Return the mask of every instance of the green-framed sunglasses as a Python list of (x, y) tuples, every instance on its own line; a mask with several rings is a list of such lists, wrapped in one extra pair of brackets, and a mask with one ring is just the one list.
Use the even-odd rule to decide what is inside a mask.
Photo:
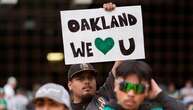
[(135, 84), (125, 81), (124, 81), (120, 83), (120, 88), (119, 89), (124, 92), (127, 92), (131, 90), (134, 90), (135, 93), (140, 94), (144, 93), (145, 89), (145, 86), (142, 84)]

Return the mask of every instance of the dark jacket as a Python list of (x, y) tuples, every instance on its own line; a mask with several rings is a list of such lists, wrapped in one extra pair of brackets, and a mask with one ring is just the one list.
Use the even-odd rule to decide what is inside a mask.
[[(84, 101), (81, 103), (76, 104), (71, 102), (72, 109), (75, 110), (102, 110), (104, 106), (105, 104), (106, 106), (106, 102), (110, 102), (110, 100), (114, 99), (114, 94), (113, 90), (114, 82), (114, 78), (111, 72), (110, 72), (105, 82), (102, 87), (101, 86), (97, 92), (96, 93), (94, 97), (93, 95), (93, 98), (89, 100), (85, 101)], [(98, 104), (100, 105), (95, 105)], [(104, 98), (104, 102), (103, 100)]]
[(79, 103), (71, 103), (72, 110), (86, 110), (87, 107), (91, 100), (89, 102), (85, 101), (87, 102)]
[(91, 102), (88, 105), (86, 110), (103, 110), (104, 106), (109, 103), (115, 100), (114, 85), (114, 77), (112, 73), (113, 72), (110, 72), (105, 82), (101, 88), (100, 86), (100, 88), (96, 93), (96, 95), (92, 98)]
[(159, 93), (157, 97), (155, 99), (151, 100), (147, 100), (141, 105), (139, 110), (186, 110), (185, 106), (180, 102), (177, 100), (167, 95), (166, 93), (162, 92), (160, 93)]

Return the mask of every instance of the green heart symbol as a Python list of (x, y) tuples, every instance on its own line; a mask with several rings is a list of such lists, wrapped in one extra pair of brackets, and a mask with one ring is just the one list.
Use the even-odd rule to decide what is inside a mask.
[(105, 54), (113, 48), (114, 44), (114, 40), (113, 39), (109, 37), (110, 38), (105, 38), (107, 39), (103, 40), (100, 38), (96, 38), (95, 40), (95, 44), (96, 48), (100, 50), (103, 54)]

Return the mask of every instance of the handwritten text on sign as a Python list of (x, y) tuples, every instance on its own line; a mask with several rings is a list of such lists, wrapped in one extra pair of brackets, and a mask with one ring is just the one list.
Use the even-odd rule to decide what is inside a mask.
[(98, 9), (81, 10), (67, 11), (61, 11), (62, 31), (63, 35), (63, 39), (65, 59), (65, 64), (89, 63), (92, 62), (102, 62), (120, 60), (136, 59), (140, 59), (145, 58), (144, 50), (143, 29), (142, 23), (141, 6), (131, 6), (129, 7), (118, 7), (111, 12), (106, 11), (102, 8)]

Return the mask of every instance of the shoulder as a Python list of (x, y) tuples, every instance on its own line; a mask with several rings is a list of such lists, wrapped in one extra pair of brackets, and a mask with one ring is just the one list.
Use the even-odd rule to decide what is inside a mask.
[(165, 110), (162, 108), (164, 108), (162, 104), (154, 101), (148, 100), (147, 101), (143, 101), (145, 102), (141, 105), (139, 110)]

